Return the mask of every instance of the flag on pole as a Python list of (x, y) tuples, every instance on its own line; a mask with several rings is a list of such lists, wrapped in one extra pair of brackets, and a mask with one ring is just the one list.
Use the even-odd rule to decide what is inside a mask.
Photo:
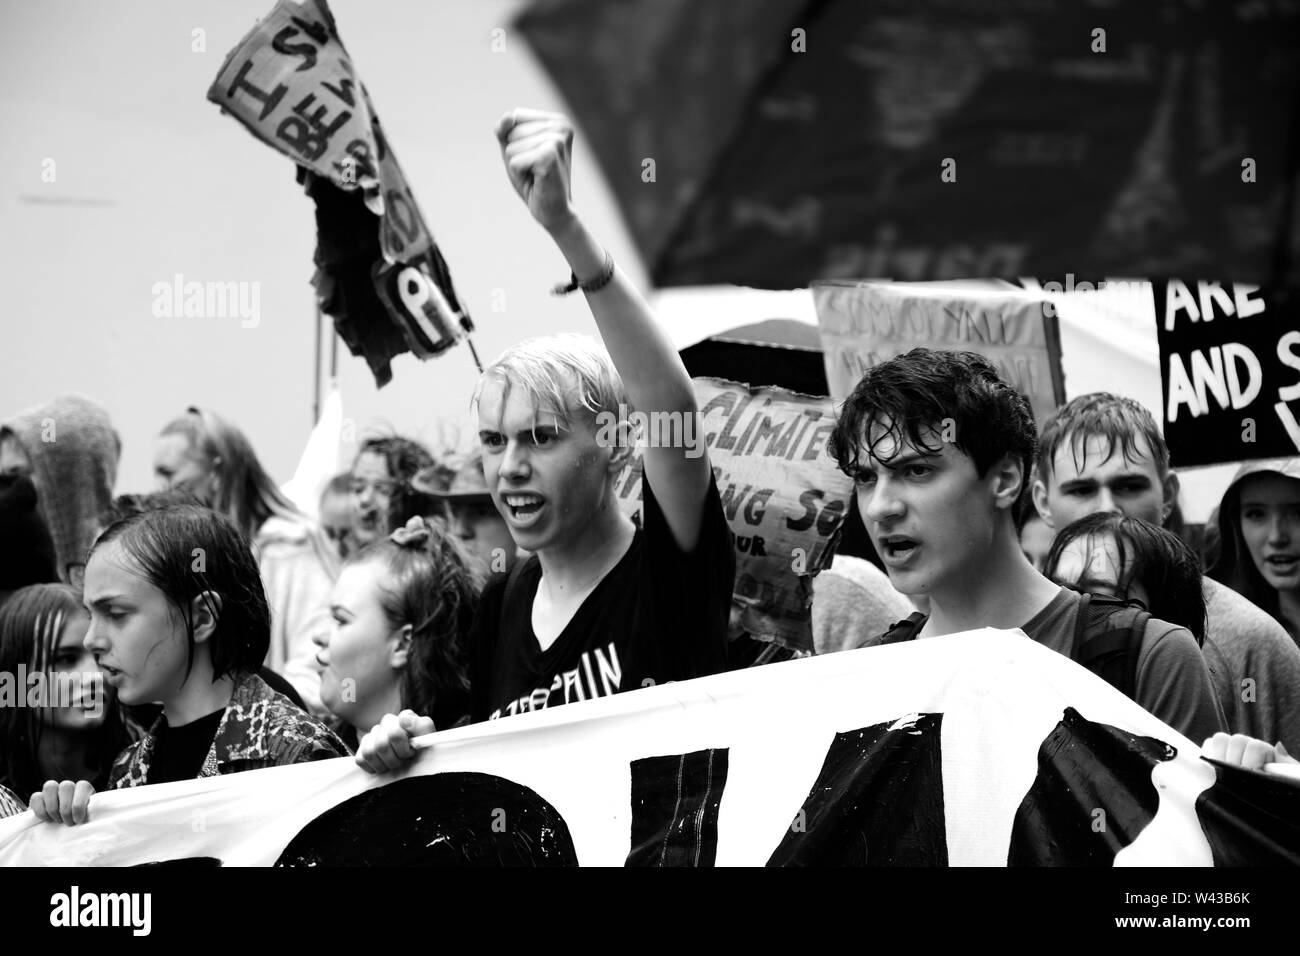
[(255, 26), (227, 56), (207, 97), (242, 123), (258, 138), (297, 162), (299, 180), (315, 202), (318, 235), (313, 282), (322, 311), (331, 316), (340, 336), (354, 354), (364, 355), (380, 387), (391, 380), (391, 357), (408, 350), (425, 360), (450, 348), (474, 328), (453, 287), (449, 270), (426, 225), (370, 99), (341, 40), (325, 0), (279, 0), (269, 15)]

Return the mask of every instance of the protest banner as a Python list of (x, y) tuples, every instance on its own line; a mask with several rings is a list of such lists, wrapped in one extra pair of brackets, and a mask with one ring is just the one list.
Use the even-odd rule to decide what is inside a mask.
[(1039, 428), (1065, 399), (1058, 319), (1045, 297), (1012, 289), (987, 289), (944, 284), (825, 280), (812, 285), (831, 395), (838, 401), (845, 400), (867, 369), (916, 347), (975, 351), (987, 357), (997, 368), (1001, 377), (1028, 398)]
[(1181, 467), (1300, 455), (1300, 303), (1293, 297), (1284, 302), (1255, 285), (1171, 279), (1154, 283), (1164, 417), (1164, 434), (1172, 460)]
[[(1197, 274), (1260, 282), (1278, 267), (1298, 275), (1300, 248), (1294, 241), (1295, 132), (1300, 76), (1295, 0), (1147, 3), (1005, 2), (1001, 0), (829, 0), (709, 0), (553, 0), (523, 6), (516, 23), (584, 130), (656, 288), (727, 284), (772, 289), (800, 288), (815, 278), (889, 277), (908, 281), (1018, 276)], [(674, 184), (649, 202), (639, 168)]]
[(717, 378), (699, 377), (694, 380), (700, 414), (698, 424), (668, 418), (663, 413), (631, 414), (642, 435), (633, 459), (615, 483), (616, 493), (628, 514), (637, 514), (641, 501), (642, 450), (646, 442), (681, 443), (694, 438), (683, 430), (699, 428), (704, 439), (736, 550), (736, 574), (731, 625), (758, 639), (797, 651), (813, 652), (810, 607), (813, 577), (831, 561), (852, 492), (852, 481), (840, 471), (825, 449), (835, 421), (831, 401), (774, 387), (754, 387)]
[(1202, 761), (1196, 746), (1084, 668), (1014, 631), (986, 630), (786, 662), (640, 690), (436, 733), (406, 771), (370, 777), (347, 758), (97, 794), (89, 802), (90, 822), (77, 827), (40, 823), (29, 813), (0, 820), (0, 865), (112, 865), (682, 865), (1162, 866), (1300, 863), (1300, 781)]
[(279, 0), (270, 14), (253, 28), (227, 57), (206, 96), (241, 122), (254, 136), (297, 162), (301, 180), (316, 204), (318, 236), (314, 282), (322, 311), (331, 316), (340, 335), (353, 353), (364, 355), (380, 387), (391, 380), (390, 358), (408, 350), (425, 360), (450, 348), (473, 328), (452, 284), (450, 272), (427, 227), (366, 90), (342, 42), (326, 0)]

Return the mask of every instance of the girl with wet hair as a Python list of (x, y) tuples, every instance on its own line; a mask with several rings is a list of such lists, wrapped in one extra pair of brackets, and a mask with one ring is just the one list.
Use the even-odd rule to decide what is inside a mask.
[[(124, 705), (160, 701), (163, 712), (143, 738), (121, 752), (108, 775), (108, 787), (120, 788), (218, 775), (346, 755), (349, 751), (331, 731), (256, 676), (270, 641), (270, 616), (258, 566), (243, 536), (229, 518), (201, 506), (185, 505), (159, 510), (148, 510), (111, 525), (99, 536), (88, 558), (83, 599), (91, 618), (83, 643)], [(41, 819), (78, 823), (86, 820), (93, 787), (86, 781), (50, 779), (32, 799), (31, 807)]]

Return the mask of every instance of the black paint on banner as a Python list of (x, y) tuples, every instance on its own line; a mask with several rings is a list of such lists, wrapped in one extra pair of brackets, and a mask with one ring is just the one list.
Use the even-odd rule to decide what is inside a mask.
[(1196, 813), (1210, 847), (1215, 866), (1279, 866), (1300, 867), (1300, 781), (1204, 758), (1216, 768), (1216, 782), (1196, 798)]
[(835, 735), (816, 781), (782, 841), (768, 861), (769, 866), (939, 866), (948, 865), (940, 737), (942, 714), (921, 714), (906, 722), (891, 721)]
[(728, 773), (728, 749), (702, 750), (687, 754), (643, 758), (631, 762), (632, 819), (630, 851), (625, 865), (660, 867), (681, 866), (712, 867), (716, 859), (719, 808)]
[(532, 789), (494, 775), (466, 771), (405, 778), (353, 797), (318, 816), (291, 840), (275, 866), (434, 866), (438, 867), (577, 866), (577, 857), (568, 826), (558, 811)]
[(1015, 815), (1008, 855), (1008, 866), (1113, 866), (1115, 855), (1134, 841), (1155, 815), (1160, 798), (1151, 777), (1157, 763), (1174, 759), (1176, 748), (1153, 738), (1134, 735), (1105, 724), (1090, 722), (1068, 706), (1061, 720), (1038, 748), (1038, 775)]

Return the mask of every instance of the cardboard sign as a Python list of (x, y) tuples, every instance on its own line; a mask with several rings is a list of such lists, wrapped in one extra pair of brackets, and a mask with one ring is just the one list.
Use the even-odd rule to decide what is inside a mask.
[(432, 238), (367, 93), (343, 45), (325, 0), (280, 0), (270, 14), (255, 27), (226, 58), (207, 97), (245, 125), (253, 135), (295, 161), (317, 206), (318, 236), (316, 287), (323, 311), (333, 317), (339, 332), (354, 354), (364, 354), (380, 386), (391, 379), (390, 357), (408, 349), (424, 360), (447, 350), (471, 327), (454, 290), (448, 268)]
[[(723, 508), (737, 550), (732, 625), (757, 639), (799, 651), (813, 652), (810, 605), (813, 576), (830, 562), (852, 491), (852, 481), (840, 471), (825, 449), (835, 421), (830, 399), (806, 396), (775, 387), (753, 387), (716, 378), (694, 378), (700, 414), (699, 426), (709, 452)], [(642, 452), (640, 448), (614, 486), (627, 513), (640, 511)], [(642, 416), (642, 442), (670, 439), (683, 423), (659, 421), (653, 416)]]
[(1164, 415), (1164, 434), (1173, 461), (1181, 467), (1300, 455), (1300, 302), (1281, 303), (1254, 285), (1172, 279), (1154, 283)]
[(1300, 864), (1300, 782), (1244, 770), (1216, 771), (1187, 740), (1085, 669), (1017, 632), (978, 631), (769, 665), (650, 688), (437, 733), (405, 773), (371, 776), (342, 759), (97, 794), (90, 800), (90, 822), (77, 827), (38, 823), (30, 812), (0, 821), (0, 865), (429, 865), (760, 866), (764, 865), (1081, 866)]
[(1064, 400), (1058, 320), (1045, 298), (1012, 289), (993, 291), (940, 284), (833, 281), (812, 283), (831, 394), (837, 401), (844, 401), (867, 369), (916, 347), (973, 351), (984, 355), (996, 366), (1001, 377), (1029, 400), (1039, 428)]

